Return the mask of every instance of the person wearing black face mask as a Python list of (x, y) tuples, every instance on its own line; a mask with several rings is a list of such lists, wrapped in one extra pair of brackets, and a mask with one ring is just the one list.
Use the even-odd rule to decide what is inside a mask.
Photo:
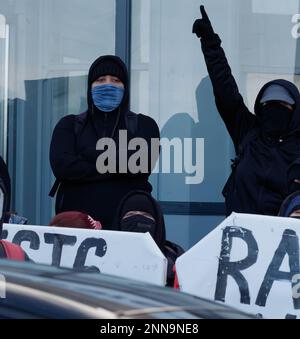
[(165, 224), (163, 214), (157, 201), (149, 193), (141, 191), (133, 191), (124, 198), (119, 207), (114, 222), (114, 229), (124, 232), (145, 233), (149, 233), (167, 259), (168, 260), (167, 283), (168, 286), (173, 286), (174, 284), (175, 275), (173, 269), (177, 258), (184, 253), (184, 250), (178, 245), (166, 240)]
[(288, 129), (292, 116), (293, 112), (293, 108), (290, 108), (284, 105), (286, 103), (280, 102), (273, 101), (275, 102), (266, 103), (262, 109), (262, 131), (265, 132), (266, 136), (274, 137), (274, 138), (278, 137), (283, 136), (288, 133), (289, 129)]
[(130, 232), (145, 233), (150, 233), (150, 234), (153, 238), (155, 237), (155, 233), (154, 233), (156, 226), (156, 222), (152, 215), (142, 211), (133, 211), (135, 210), (128, 212), (123, 218), (121, 222), (121, 227), (122, 231)]
[(148, 193), (143, 191), (133, 191), (128, 194), (121, 202), (118, 208), (115, 220), (114, 221), (114, 228), (121, 231), (128, 232), (145, 233), (149, 232), (154, 240), (161, 249), (163, 249), (165, 244), (165, 226), (163, 216), (159, 206), (152, 196)]
[(289, 127), (292, 121), (294, 113), (294, 109), (295, 101), (292, 96), (287, 89), (282, 86), (273, 84), (268, 87), (265, 91), (260, 101), (261, 105), (260, 110), (260, 120), (262, 131), (267, 137), (276, 139), (278, 138), (287, 136), (289, 132)]
[(10, 207), (11, 183), (10, 176), (6, 165), (1, 156), (0, 159), (0, 259), (7, 259), (17, 261), (30, 261), (30, 259), (23, 249), (20, 246), (4, 240), (2, 238), (3, 234), (2, 233), (3, 223), (8, 223), (11, 214), (9, 211)]
[(200, 39), (203, 54), (212, 83), (217, 107), (234, 144), (237, 156), (232, 165), (232, 173), (223, 191), (226, 203), (227, 216), (233, 212), (276, 216), (284, 199), (290, 194), (300, 189), (300, 94), (298, 88), (291, 82), (284, 80), (275, 80), (268, 83), (262, 88), (258, 95), (255, 106), (255, 114), (251, 113), (246, 106), (241, 95), (222, 47), (220, 37), (215, 33), (209, 18), (203, 6), (200, 9), (202, 17), (194, 22), (193, 31)]

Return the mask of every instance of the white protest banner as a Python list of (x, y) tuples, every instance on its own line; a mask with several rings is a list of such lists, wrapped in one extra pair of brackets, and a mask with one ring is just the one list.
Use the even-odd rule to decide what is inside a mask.
[(96, 268), (102, 273), (131, 279), (150, 283), (161, 286), (165, 286), (166, 282), (167, 260), (161, 252), (149, 233), (145, 234), (87, 230), (81, 229), (60, 228), (40, 226), (29, 226), (11, 225), (5, 224), (3, 227), (3, 238), (16, 244), (21, 245), (31, 259), (37, 263), (79, 269), (90, 267)]
[(268, 318), (300, 318), (300, 281), (299, 252), (300, 220), (294, 219), (251, 215), (233, 214), (189, 251), (177, 260), (176, 265), (179, 282), (182, 291), (208, 299), (222, 302), (246, 312)]

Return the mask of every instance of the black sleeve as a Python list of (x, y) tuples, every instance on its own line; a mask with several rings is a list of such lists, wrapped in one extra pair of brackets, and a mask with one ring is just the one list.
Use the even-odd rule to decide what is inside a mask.
[[(154, 146), (154, 140), (156, 140), (159, 144), (160, 140), (160, 131), (158, 126), (154, 119), (144, 115), (140, 114), (138, 116), (138, 125), (136, 134), (133, 138), (140, 138), (147, 142), (148, 150), (148, 164), (147, 173), (140, 173), (134, 174), (130, 172), (127, 166), (127, 174), (118, 174), (120, 177), (125, 175), (130, 178), (139, 177), (150, 176), (155, 167), (155, 165), (159, 157), (159, 153), (160, 149), (159, 147), (152, 149), (152, 143)], [(101, 152), (94, 149), (88, 149), (80, 155), (91, 164), (96, 163), (97, 159)], [(128, 161), (139, 150), (130, 150), (126, 149), (127, 159)], [(116, 168), (119, 169), (119, 154), (120, 150), (118, 147), (117, 149)], [(124, 150), (121, 151), (124, 152)]]
[(97, 171), (96, 164), (96, 160), (92, 163), (76, 152), (76, 138), (74, 130), (74, 126), (75, 116), (67, 116), (61, 120), (55, 128), (52, 138), (50, 150), (50, 161), (53, 172), (56, 178), (60, 181), (74, 181), (85, 182), (102, 180), (106, 180), (114, 174), (101, 174)]
[[(123, 176), (134, 177), (141, 174), (122, 173), (110, 174), (112, 173), (100, 174), (97, 170), (96, 165), (97, 159), (102, 152), (95, 149), (90, 149), (84, 154), (78, 154), (76, 151), (76, 138), (74, 130), (74, 116), (67, 116), (60, 121), (54, 130), (50, 150), (50, 161), (53, 172), (55, 176), (59, 181), (82, 182), (102, 181), (116, 177)], [(153, 119), (140, 115), (139, 118), (139, 132), (142, 132), (139, 137), (143, 138), (147, 141), (150, 151), (151, 139), (154, 138), (159, 138), (159, 130), (157, 125)], [(119, 158), (118, 154), (119, 150), (117, 150), (116, 167), (118, 173), (119, 166)], [(137, 151), (127, 151), (127, 157), (128, 159)], [(149, 170), (148, 177), (151, 173), (151, 169), (149, 164)], [(148, 155), (151, 159), (151, 150)]]
[(210, 78), (212, 82), (217, 107), (219, 112), (236, 147), (236, 149), (250, 129), (255, 123), (256, 118), (248, 109), (244, 103), (242, 96), (239, 92), (238, 87), (234, 78), (223, 49), (221, 46), (221, 41), (218, 35), (216, 34), (209, 40), (201, 39), (202, 49)]
[(4, 208), (3, 212), (5, 213), (9, 212), (10, 208), (11, 196), (11, 182), (10, 177), (7, 166), (1, 156), (0, 159), (0, 184), (4, 194), (5, 195), (4, 200)]
[(289, 168), (287, 174), (287, 175), (288, 195), (292, 194), (295, 192), (300, 191), (300, 184), (295, 182), (295, 180), (300, 180), (300, 158), (298, 158)]

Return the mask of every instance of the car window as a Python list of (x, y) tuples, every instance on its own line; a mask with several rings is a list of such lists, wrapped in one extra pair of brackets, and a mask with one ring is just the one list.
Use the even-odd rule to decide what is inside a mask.
[(26, 295), (26, 293), (12, 293), (8, 291), (5, 299), (0, 299), (0, 318), (3, 319), (81, 319), (88, 318), (83, 312), (75, 311), (70, 308), (65, 307), (58, 305), (56, 305), (50, 300), (45, 299), (45, 300)]

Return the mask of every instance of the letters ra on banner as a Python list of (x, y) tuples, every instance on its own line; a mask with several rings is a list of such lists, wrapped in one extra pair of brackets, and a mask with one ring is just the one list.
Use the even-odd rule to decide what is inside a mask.
[[(300, 318), (300, 281), (299, 252), (300, 221), (294, 219), (249, 215), (233, 214), (205, 238), (198, 243), (195, 247), (179, 258), (176, 264), (181, 289), (185, 292), (224, 303), (249, 313), (267, 318)], [(197, 261), (197, 265), (191, 265)]]

